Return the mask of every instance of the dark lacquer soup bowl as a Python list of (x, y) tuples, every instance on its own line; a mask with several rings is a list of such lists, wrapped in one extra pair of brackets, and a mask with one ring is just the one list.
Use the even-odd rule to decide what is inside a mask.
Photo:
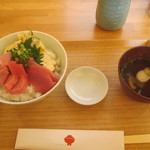
[(150, 46), (137, 46), (139, 47), (134, 47), (126, 51), (121, 57), (119, 61), (118, 68), (119, 79), (122, 87), (128, 95), (130, 95), (133, 99), (138, 100), (139, 100), (142, 102), (150, 102)]

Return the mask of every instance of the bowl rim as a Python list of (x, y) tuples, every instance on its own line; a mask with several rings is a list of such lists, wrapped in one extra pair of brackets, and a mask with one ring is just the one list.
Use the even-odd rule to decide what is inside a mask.
[[(16, 105), (30, 104), (31, 103), (40, 101), (50, 94), (52, 92), (58, 87), (60, 83), (63, 79), (65, 75), (67, 69), (68, 63), (68, 59), (67, 54), (65, 49), (59, 40), (54, 37), (51, 35), (47, 33), (41, 31), (33, 30), (31, 31), (34, 33), (38, 33), (43, 35), (48, 36), (52, 39), (57, 43), (58, 43), (61, 48), (62, 48), (65, 58), (65, 62), (66, 62), (63, 73), (62, 73), (61, 77), (60, 77), (58, 82), (56, 83), (54, 87), (47, 92), (36, 98), (30, 100), (18, 102), (15, 101), (3, 100), (0, 98), (0, 102), (5, 104)], [(11, 36), (16, 35), (22, 32), (29, 32), (29, 30), (21, 30), (23, 31), (19, 31), (8, 34), (5, 36), (1, 38), (0, 37), (0, 42), (6, 38), (9, 38)]]
[[(126, 91), (127, 89), (130, 93), (133, 92), (131, 93), (136, 94), (134, 95), (140, 98), (143, 98), (145, 100), (149, 100), (150, 102), (150, 98), (137, 93), (136, 91), (135, 91), (127, 84), (122, 76), (121, 71), (122, 69), (121, 62), (125, 55), (125, 54), (129, 53), (129, 52), (134, 50), (138, 48), (150, 48), (150, 46), (146, 45), (143, 45), (139, 46), (133, 47), (124, 52), (121, 56), (118, 63), (118, 73), (120, 82), (122, 87), (125, 88), (126, 86)], [(122, 80), (122, 84), (121, 82)], [(122, 85), (123, 84), (125, 85)]]

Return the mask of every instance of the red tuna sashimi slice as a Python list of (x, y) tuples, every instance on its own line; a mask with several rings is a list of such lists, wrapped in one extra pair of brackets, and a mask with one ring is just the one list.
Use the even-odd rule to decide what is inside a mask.
[(8, 52), (4, 54), (5, 55), (0, 56), (0, 82), (3, 86), (4, 84), (5, 83), (7, 78), (8, 78), (9, 74), (10, 74), (8, 68), (7, 67), (8, 63), (10, 60), (12, 55), (11, 52)]
[(10, 90), (9, 89), (9, 93), (14, 94), (20, 94), (25, 92), (26, 88), (28, 85), (28, 80), (27, 76), (25, 77), (20, 77), (16, 85)]
[[(35, 89), (41, 93), (45, 93), (51, 89), (56, 83), (59, 80), (57, 79), (57, 81), (53, 81), (52, 77), (50, 76), (52, 75), (51, 71), (50, 71), (46, 68), (42, 66), (41, 66), (34, 61), (32, 60), (31, 59), (28, 63), (28, 65), (31, 67), (27, 68), (26, 69), (27, 74), (28, 72), (29, 81), (35, 88)], [(58, 77), (54, 77), (56, 78)]]
[(8, 66), (9, 69), (12, 74), (18, 76), (22, 75), (26, 75), (25, 69), (24, 68), (22, 64), (19, 64), (15, 61), (9, 61)]
[(4, 84), (4, 88), (8, 91), (9, 91), (16, 85), (18, 81), (18, 77), (12, 74), (10, 75), (9, 75), (5, 83)]
[(59, 78), (52, 72), (50, 71), (46, 68), (44, 69), (48, 70), (48, 72), (50, 76), (53, 81), (54, 82), (58, 82)]
[(10, 74), (8, 68), (5, 66), (4, 66), (0, 68), (0, 82), (3, 86), (6, 81)]
[(19, 94), (24, 93), (28, 85), (28, 77), (26, 73), (22, 64), (17, 64), (16, 61), (9, 61), (8, 66), (9, 69), (11, 73), (10, 77), (9, 77), (4, 85), (4, 86), (9, 93), (14, 94)]
[(3, 66), (7, 66), (9, 61), (11, 60), (12, 53), (10, 52), (8, 52), (0, 56), (0, 64), (5, 65)]
[(52, 78), (50, 78), (46, 75), (40, 75), (38, 71), (37, 72), (38, 75), (37, 75), (32, 72), (33, 70), (30, 72), (31, 71), (28, 72), (29, 82), (30, 83), (34, 86), (37, 91), (43, 94), (50, 90), (55, 84), (51, 79)]
[(39, 69), (43, 69), (41, 70), (48, 74), (51, 78), (53, 82), (58, 82), (59, 79), (53, 72), (46, 68), (36, 63), (35, 61), (31, 60), (28, 62), (28, 65), (33, 67), (34, 68), (38, 67)]

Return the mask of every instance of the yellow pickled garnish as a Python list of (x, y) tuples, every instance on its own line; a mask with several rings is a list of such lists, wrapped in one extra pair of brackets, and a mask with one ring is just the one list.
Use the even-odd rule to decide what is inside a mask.
[(42, 61), (43, 59), (43, 66), (47, 68), (52, 71), (56, 70), (55, 69), (56, 61), (52, 59), (46, 51), (43, 51), (44, 57), (43, 55)]

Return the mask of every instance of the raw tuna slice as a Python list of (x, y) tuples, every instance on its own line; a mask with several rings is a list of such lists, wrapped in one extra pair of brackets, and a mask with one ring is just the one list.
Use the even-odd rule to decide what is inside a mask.
[(28, 75), (26, 73), (22, 64), (17, 64), (16, 61), (9, 61), (8, 65), (9, 71), (10, 69), (11, 74), (4, 85), (4, 89), (5, 87), (7, 91), (8, 90), (9, 93), (14, 94), (19, 94), (24, 93), (28, 85)]
[(11, 59), (12, 53), (10, 52), (8, 52), (6, 53), (1, 56), (0, 57), (0, 64), (6, 66), (8, 65), (8, 63)]
[(41, 66), (34, 61), (32, 60), (31, 59), (28, 63), (28, 65), (31, 67), (27, 68), (26, 67), (26, 71), (27, 73), (29, 78), (29, 82), (34, 86), (37, 91), (41, 93), (45, 93), (51, 89), (56, 83), (58, 80), (58, 79), (51, 71), (46, 68), (42, 66)]
[(4, 85), (4, 84), (9, 76), (10, 74), (10, 73), (7, 67), (9, 61), (10, 61), (12, 53), (11, 55), (11, 52), (9, 52), (5, 53), (5, 54), (0, 56), (0, 84), (3, 85)]
[(12, 74), (11, 73), (4, 84), (4, 88), (8, 91), (10, 91), (17, 83), (19, 79), (18, 76), (16, 76)]
[(14, 94), (19, 94), (24, 93), (28, 85), (28, 80), (27, 76), (23, 77), (20, 77), (17, 83), (9, 92), (9, 93)]
[(4, 85), (4, 84), (9, 76), (10, 74), (10, 73), (7, 67), (5, 66), (1, 67), (0, 68), (0, 84)]
[(46, 68), (44, 66), (43, 68), (46, 72), (47, 70), (47, 72), (50, 76), (53, 82), (58, 82), (59, 78), (52, 72)]

